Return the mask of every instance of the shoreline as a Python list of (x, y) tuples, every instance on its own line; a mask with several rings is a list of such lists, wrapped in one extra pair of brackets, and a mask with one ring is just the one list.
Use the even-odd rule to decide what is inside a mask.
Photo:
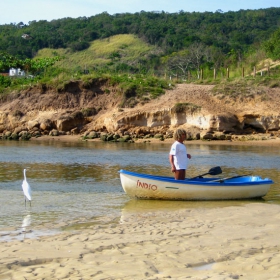
[[(192, 144), (199, 145), (230, 145), (259, 146), (280, 146), (280, 138), (273, 138), (275, 139), (259, 140), (236, 141), (222, 140), (210, 140), (212, 141), (204, 140), (188, 140), (184, 141), (184, 145), (194, 145)], [(75, 142), (84, 141), (89, 142), (104, 142), (98, 138), (94, 139), (87, 139), (85, 140), (81, 139), (81, 135), (61, 135), (59, 136), (43, 136), (36, 138), (32, 137), (29, 141), (52, 141)], [(166, 139), (164, 141), (154, 138), (147, 139), (139, 139), (133, 143), (140, 144), (167, 144), (171, 145), (174, 141), (172, 138)]]
[(236, 279), (278, 279), (280, 275), (279, 263), (280, 259), (280, 249), (278, 234), (280, 227), (280, 206), (255, 202), (242, 205), (208, 208), (189, 208), (173, 211), (167, 209), (147, 212), (139, 211), (123, 211), (119, 222), (108, 217), (100, 225), (90, 221), (85, 227), (81, 226), (78, 230), (65, 231), (52, 236), (42, 236), (37, 239), (28, 239), (28, 232), (26, 238), (20, 241), (0, 242), (1, 259), (0, 264), (0, 279), (7, 279), (108, 279)]

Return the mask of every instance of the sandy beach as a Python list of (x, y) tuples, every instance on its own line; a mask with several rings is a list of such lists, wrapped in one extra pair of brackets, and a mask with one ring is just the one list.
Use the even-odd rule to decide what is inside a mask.
[(124, 212), (120, 220), (116, 221), (105, 220), (102, 225), (89, 224), (83, 229), (68, 231), (52, 236), (41, 237), (37, 239), (29, 239), (27, 233), (25, 239), (20, 241), (0, 242), (1, 257), (0, 266), (0, 279), (247, 279), (280, 279), (280, 246), (279, 241), (280, 219), (280, 206), (255, 202), (238, 206), (210, 208), (198, 208), (173, 211), (162, 211), (141, 213), (129, 212)]
[[(32, 238), (31, 229), (27, 229), (18, 240), (7, 241), (2, 237), (0, 241), (0, 279), (130, 279), (247, 279), (280, 279), (280, 245), (279, 241), (280, 221), (280, 205), (266, 203), (259, 201), (217, 204), (217, 207), (186, 207), (186, 209), (160, 209), (136, 212), (134, 208), (125, 207), (120, 218), (105, 217), (95, 218), (84, 223), (67, 225), (65, 230), (53, 235)], [(58, 138), (50, 137), (39, 138), (30, 141), (48, 140), (55, 141), (80, 141), (80, 136), (59, 136)], [(253, 141), (255, 145), (280, 145), (279, 139), (262, 141)], [(253, 145), (248, 142), (224, 142), (224, 144), (238, 144)], [(186, 145), (195, 143), (191, 141)]]

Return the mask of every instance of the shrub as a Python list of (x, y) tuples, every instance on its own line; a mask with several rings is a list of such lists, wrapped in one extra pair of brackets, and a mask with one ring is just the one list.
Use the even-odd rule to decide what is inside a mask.
[(181, 113), (191, 110), (189, 111), (193, 112), (197, 110), (200, 110), (201, 108), (202, 107), (191, 103), (176, 103), (174, 107), (175, 114), (176, 113)]

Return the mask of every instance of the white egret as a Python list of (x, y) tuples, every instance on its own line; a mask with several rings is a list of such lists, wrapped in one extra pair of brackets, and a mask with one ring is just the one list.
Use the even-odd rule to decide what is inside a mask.
[(25, 199), (25, 207), (26, 205), (26, 201), (27, 199), (30, 203), (30, 207), (31, 205), (31, 189), (29, 183), (27, 182), (26, 175), (26, 169), (23, 170), (24, 177), (23, 184), (22, 182), (22, 187)]

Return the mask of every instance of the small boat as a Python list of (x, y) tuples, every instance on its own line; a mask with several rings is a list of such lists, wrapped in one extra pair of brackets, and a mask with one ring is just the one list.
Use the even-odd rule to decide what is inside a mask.
[(266, 195), (269, 190), (271, 185), (274, 183), (271, 179), (267, 178), (262, 179), (260, 176), (240, 175), (224, 178), (202, 177), (207, 174), (214, 175), (222, 173), (220, 167), (213, 167), (207, 173), (183, 180), (176, 180), (172, 177), (150, 175), (148, 174), (142, 174), (125, 170), (119, 170), (121, 183), (124, 190), (131, 198), (144, 199), (171, 200), (226, 200), (243, 199), (260, 198)]

